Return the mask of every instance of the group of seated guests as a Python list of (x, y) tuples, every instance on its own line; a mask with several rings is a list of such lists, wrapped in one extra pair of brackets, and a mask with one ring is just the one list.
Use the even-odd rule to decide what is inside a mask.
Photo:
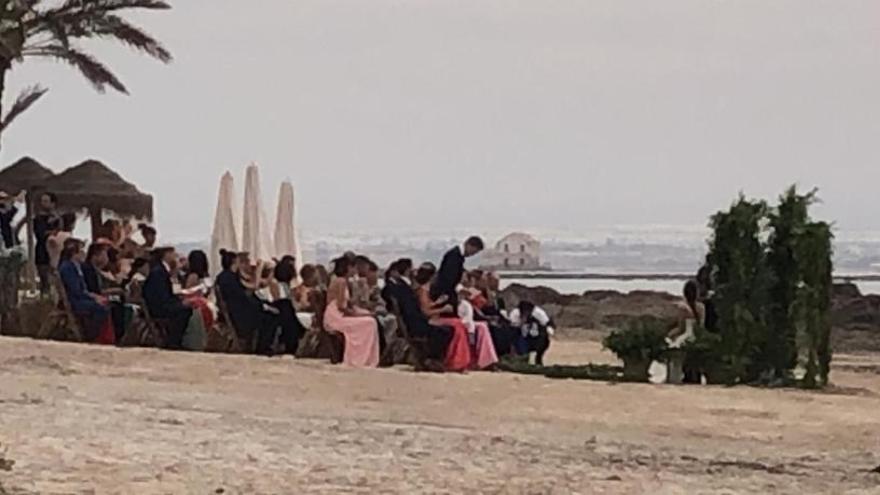
[(464, 259), (482, 251), (482, 241), (475, 237), (446, 254), (439, 269), (430, 262), (415, 268), (411, 259), (393, 261), (381, 277), (378, 265), (366, 256), (348, 253), (333, 261), (331, 273), (321, 265), (304, 265), (298, 272), (292, 255), (268, 262), (253, 262), (247, 253), (220, 251), (221, 272), (212, 282), (206, 253), (196, 250), (181, 260), (174, 248), (136, 245), (112, 232), (109, 237), (95, 241), (85, 250), (84, 242), (71, 238), (65, 240), (58, 268), (71, 308), (84, 322), (84, 340), (107, 344), (120, 343), (139, 311), (164, 324), (164, 348), (176, 350), (203, 350), (206, 336), (222, 313), (241, 341), (254, 344), (247, 348), (261, 355), (294, 354), (313, 321), (325, 331), (342, 336), (344, 342), (343, 363), (356, 367), (377, 367), (394, 339), (405, 338), (421, 343), (424, 360), (435, 370), (455, 371), (492, 369), (502, 355), (535, 353), (540, 365), (553, 331), (552, 323), (543, 310), (525, 302), (508, 314), (497, 294), (498, 280), (493, 273), (464, 270)]
[(404, 327), (406, 336), (424, 344), (424, 357), (432, 369), (454, 371), (493, 369), (501, 356), (535, 353), (537, 364), (543, 364), (543, 357), (549, 346), (553, 330), (553, 323), (544, 311), (525, 301), (508, 315), (501, 299), (497, 297), (498, 279), (491, 273), (464, 270), (465, 259), (479, 253), (483, 248), (483, 240), (473, 237), (446, 254), (439, 269), (433, 263), (424, 263), (416, 269), (411, 259), (400, 259), (390, 264), (384, 275), (384, 284), (380, 284), (378, 267), (368, 258), (349, 253), (333, 261), (333, 275), (327, 290), (327, 305), (323, 320), (325, 329), (343, 335), (345, 339), (344, 363), (354, 366), (370, 367), (379, 365), (381, 355), (392, 337), (400, 334), (399, 324)]

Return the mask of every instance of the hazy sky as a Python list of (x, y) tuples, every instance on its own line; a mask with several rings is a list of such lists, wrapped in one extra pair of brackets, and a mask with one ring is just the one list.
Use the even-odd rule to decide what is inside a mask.
[(266, 210), (274, 210), (279, 180), (291, 178), (297, 189), (301, 224), (305, 230), (538, 228), (582, 230), (609, 224), (702, 224), (712, 211), (728, 204), (738, 191), (772, 197), (791, 182), (820, 187), (826, 204), (821, 213), (846, 229), (877, 229), (880, 176), (880, 2), (875, 0), (581, 1), (529, 0), (175, 0), (173, 11), (141, 16), (136, 19), (166, 43), (177, 59), (167, 67), (113, 45), (89, 45), (128, 83), (132, 96), (98, 95), (72, 70), (60, 64), (27, 62), (12, 73), (12, 90), (40, 81), (52, 91), (3, 137), (3, 163), (27, 154), (58, 170), (89, 157), (101, 159), (157, 198), (159, 227), (167, 239), (209, 236), (220, 174), (232, 168), (242, 188), (244, 166), (253, 159), (262, 165)]

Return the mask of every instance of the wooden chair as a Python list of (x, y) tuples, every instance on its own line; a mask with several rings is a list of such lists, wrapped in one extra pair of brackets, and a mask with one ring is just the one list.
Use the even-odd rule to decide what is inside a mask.
[(438, 369), (437, 363), (432, 363), (429, 357), (429, 341), (427, 335), (421, 336), (415, 336), (410, 333), (407, 325), (402, 315), (398, 301), (391, 296), (389, 302), (389, 311), (397, 318), (399, 331), (402, 337), (407, 343), (409, 347), (409, 359), (416, 371), (442, 371), (442, 366)]
[(327, 294), (325, 290), (315, 290), (310, 297), (311, 305), (315, 313), (312, 323), (312, 327), (302, 339), (296, 353), (296, 357), (301, 358), (328, 359), (333, 364), (339, 364), (344, 360), (345, 338), (341, 333), (328, 331), (324, 326), (323, 318), (327, 305)]
[(55, 309), (51, 312), (43, 323), (37, 335), (37, 338), (73, 342), (83, 342), (82, 331), (83, 327), (79, 318), (74, 312), (69, 300), (63, 283), (57, 270), (53, 268), (49, 272), (50, 284), (56, 295)]
[(209, 333), (207, 346), (206, 350), (210, 352), (237, 353), (250, 353), (254, 352), (254, 339), (247, 340), (243, 338), (234, 324), (222, 295), (218, 289), (213, 292), (215, 296), (219, 311), (219, 317), (213, 329), (208, 329)]
[(148, 306), (145, 302), (141, 307), (146, 324), (144, 328), (145, 333), (140, 340), (142, 346), (149, 347), (164, 347), (167, 338), (170, 322), (165, 319), (153, 318), (149, 310)]

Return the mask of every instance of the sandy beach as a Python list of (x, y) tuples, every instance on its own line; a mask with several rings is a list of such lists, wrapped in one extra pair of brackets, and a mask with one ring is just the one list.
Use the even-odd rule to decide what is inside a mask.
[[(832, 391), (816, 392), (747, 388), (681, 387), (554, 380), (501, 373), (454, 375), (415, 374), (404, 369), (355, 370), (309, 361), (107, 348), (0, 338), (0, 452), (15, 465), (0, 476), (3, 489), (9, 494), (252, 493), (455, 493), (520, 494), (880, 493), (880, 475), (868, 472), (879, 464), (878, 437), (880, 430), (880, 359), (873, 355), (838, 357)], [(611, 360), (595, 342), (558, 342), (548, 358), (556, 363)]]

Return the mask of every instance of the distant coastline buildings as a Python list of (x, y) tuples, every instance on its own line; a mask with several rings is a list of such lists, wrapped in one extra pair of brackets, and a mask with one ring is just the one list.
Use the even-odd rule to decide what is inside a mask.
[(504, 236), (495, 244), (494, 248), (488, 249), (482, 254), (481, 265), (484, 269), (501, 270), (511, 270), (522, 271), (537, 270), (548, 267), (541, 265), (541, 243), (531, 235), (519, 232), (515, 232)]

